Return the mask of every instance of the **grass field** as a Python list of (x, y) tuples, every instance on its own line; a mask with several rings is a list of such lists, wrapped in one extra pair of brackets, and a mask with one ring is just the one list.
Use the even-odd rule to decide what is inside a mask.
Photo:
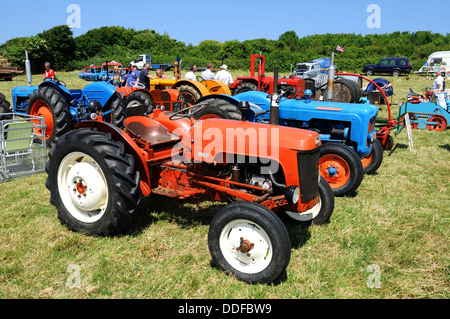
[[(406, 129), (394, 138), (394, 149), (384, 152), (384, 160), (376, 175), (366, 176), (354, 197), (335, 198), (335, 210), (329, 223), (323, 226), (304, 227), (287, 225), (292, 245), (291, 258), (286, 275), (275, 285), (249, 285), (223, 273), (211, 264), (207, 244), (208, 227), (214, 213), (222, 204), (213, 202), (185, 203), (153, 197), (144, 199), (139, 217), (128, 232), (121, 236), (104, 238), (90, 237), (69, 231), (59, 223), (56, 210), (49, 202), (49, 192), (45, 187), (46, 173), (0, 183), (0, 298), (150, 298), (161, 299), (184, 298), (226, 298), (298, 299), (303, 298), (368, 298), (383, 299), (406, 298), (450, 298), (450, 257), (449, 253), (450, 181), (450, 129), (440, 132), (413, 130), (414, 149), (409, 149)], [(398, 78), (385, 77), (392, 81), (395, 93), (391, 104), (396, 105), (404, 99), (409, 88), (418, 91), (431, 84), (432, 80), (402, 76)], [(65, 81), (69, 88), (81, 88), (88, 83), (78, 79), (78, 72), (61, 73), (58, 77)], [(0, 90), (11, 102), (11, 88), (26, 84), (25, 75), (8, 82), (0, 82)], [(41, 80), (38, 75), (33, 77), (36, 84)], [(381, 106), (381, 114), (386, 113), (386, 106)], [(234, 77), (246, 72), (232, 72)]]

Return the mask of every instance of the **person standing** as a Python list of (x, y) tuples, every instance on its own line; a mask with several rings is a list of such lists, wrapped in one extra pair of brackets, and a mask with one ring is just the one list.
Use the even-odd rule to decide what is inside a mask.
[(215, 76), (213, 72), (214, 68), (214, 65), (212, 63), (208, 63), (207, 68), (206, 70), (202, 72), (202, 77), (205, 81), (206, 80), (214, 79)]
[(150, 63), (145, 63), (143, 68), (140, 72), (139, 77), (139, 83), (140, 83), (145, 86), (144, 87), (145, 89), (150, 90), (150, 80), (155, 78), (156, 77), (149, 74), (150, 67), (151, 69)]
[(446, 103), (444, 89), (445, 91), (445, 83), (441, 71), (437, 71), (439, 72), (436, 72), (436, 77), (437, 76), (433, 83), (433, 89), (439, 105), (443, 107), (446, 111), (447, 109), (447, 105)]
[(196, 81), (196, 77), (195, 73), (197, 69), (196, 65), (192, 65), (190, 68), (190, 71), (185, 74), (185, 79), (189, 80)]
[(57, 79), (54, 70), (51, 69), (51, 66), (49, 62), (45, 62), (44, 67), (45, 65), (45, 70), (44, 81), (55, 81)]
[(217, 72), (214, 78), (216, 80), (222, 81), (224, 83), (228, 86), (234, 83), (234, 82), (231, 75), (227, 70), (227, 65), (223, 64), (220, 68), (220, 71)]
[(433, 90), (436, 91), (440, 92), (444, 90), (444, 78), (442, 76), (441, 70), (436, 73), (436, 77), (437, 76), (433, 83)]

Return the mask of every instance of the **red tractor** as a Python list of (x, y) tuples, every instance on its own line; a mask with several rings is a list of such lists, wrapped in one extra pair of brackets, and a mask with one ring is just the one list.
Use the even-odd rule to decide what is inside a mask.
[(229, 203), (219, 210), (212, 219), (208, 236), (208, 245), (213, 262), (226, 272), (230, 272), (241, 280), (252, 283), (269, 283), (277, 279), (287, 268), (290, 258), (291, 246), (289, 236), (280, 216), (288, 216), (287, 220), (318, 225), (326, 223), (331, 217), (334, 207), (334, 198), (330, 186), (319, 174), (319, 151), (321, 143), (318, 133), (310, 131), (244, 121), (248, 104), (242, 103), (242, 121), (218, 119), (194, 120), (195, 113), (208, 105), (189, 107), (176, 112), (162, 111), (157, 107), (149, 116), (132, 116), (125, 119), (123, 130), (107, 122), (87, 121), (78, 123), (75, 130), (63, 135), (50, 150), (46, 171), (48, 175), (46, 185), (51, 194), (50, 201), (57, 209), (60, 221), (70, 229), (90, 235), (104, 236), (124, 232), (130, 224), (143, 196), (164, 196), (183, 201), (187, 198), (208, 196), (210, 199)]
[[(236, 78), (230, 88), (234, 95), (244, 92), (251, 91), (262, 91), (271, 94), (273, 93), (274, 83), (274, 76), (265, 76), (265, 56), (253, 54), (251, 56), (251, 70), (250, 68), (251, 75), (246, 77), (242, 76)], [(290, 86), (296, 90), (291, 89), (293, 93), (292, 98), (303, 96), (305, 89), (305, 80), (292, 76), (287, 77), (278, 77), (278, 84), (277, 88), (281, 91), (286, 91)], [(255, 75), (256, 59), (259, 59), (257, 66), (258, 75)]]

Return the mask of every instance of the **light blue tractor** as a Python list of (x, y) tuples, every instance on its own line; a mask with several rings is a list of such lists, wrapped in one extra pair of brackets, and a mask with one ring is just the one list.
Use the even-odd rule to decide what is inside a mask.
[(48, 79), (43, 81), (39, 86), (31, 86), (32, 81), (31, 76), (29, 60), (27, 55), (25, 64), (26, 66), (28, 86), (23, 86), (12, 88), (12, 102), (13, 106), (12, 111), (18, 113), (24, 113), (44, 117), (46, 126), (46, 138), (49, 146), (60, 136), (73, 128), (76, 123), (87, 120), (95, 119), (109, 122), (117, 126), (122, 127), (125, 116), (125, 106), (121, 96), (117, 93), (114, 85), (104, 82), (97, 82), (89, 84), (82, 89), (67, 89), (65, 83), (60, 80), (52, 81)]

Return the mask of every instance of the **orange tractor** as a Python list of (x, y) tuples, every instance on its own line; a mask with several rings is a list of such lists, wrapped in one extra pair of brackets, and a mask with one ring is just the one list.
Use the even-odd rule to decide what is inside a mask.
[(176, 75), (174, 79), (161, 79), (157, 78), (150, 81), (150, 90), (147, 90), (138, 84), (131, 87), (123, 87), (117, 88), (117, 92), (121, 95), (125, 103), (128, 116), (133, 115), (150, 114), (156, 105), (164, 105), (166, 110), (175, 111), (181, 110), (181, 108), (194, 105), (200, 98), (212, 94), (226, 94), (231, 95), (230, 89), (223, 82), (215, 80), (205, 80), (198, 75), (197, 81), (182, 79), (178, 79), (178, 62), (174, 62)]
[(329, 185), (319, 174), (319, 151), (321, 143), (319, 136), (316, 132), (274, 125), (249, 122), (244, 118), (249, 105), (244, 102), (240, 105), (242, 112), (242, 120), (207, 119), (203, 120), (194, 120), (195, 113), (208, 105), (198, 105), (174, 112), (163, 111), (157, 106), (149, 116), (131, 116), (125, 119), (123, 130), (107, 122), (87, 121), (78, 123), (75, 130), (69, 132), (58, 139), (50, 151), (46, 171), (48, 175), (46, 185), (51, 194), (50, 201), (57, 209), (60, 221), (70, 229), (90, 235), (104, 236), (124, 232), (130, 224), (143, 196), (165, 196), (182, 201), (190, 197), (201, 199), (205, 196), (215, 201), (228, 202), (212, 218), (208, 236), (208, 245), (213, 262), (226, 272), (231, 273), (241, 280), (252, 283), (271, 283), (286, 271), (290, 258), (291, 245), (287, 229), (279, 217), (286, 216), (286, 221), (323, 225), (330, 219), (334, 208), (334, 197)]

